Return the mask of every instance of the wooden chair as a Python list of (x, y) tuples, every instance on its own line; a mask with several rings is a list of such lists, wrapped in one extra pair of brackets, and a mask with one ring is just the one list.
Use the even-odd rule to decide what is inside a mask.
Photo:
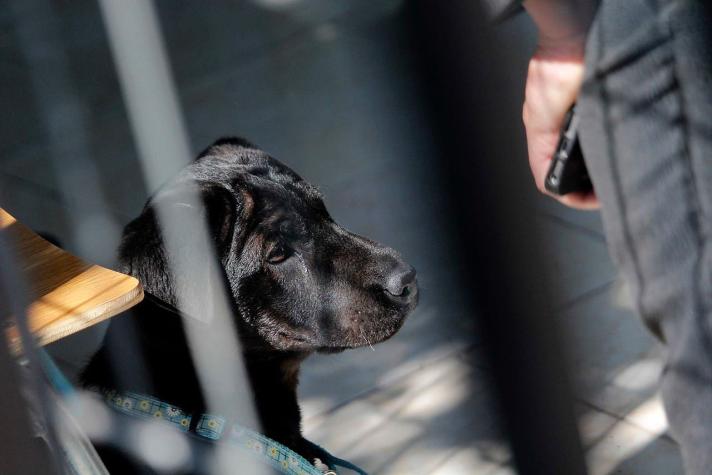
[[(78, 332), (128, 309), (143, 300), (143, 290), (137, 279), (85, 261), (53, 245), (19, 222), (0, 207), (0, 233), (4, 234), (3, 242), (15, 250), (17, 269), (29, 295), (26, 300), (29, 304), (26, 310), (30, 330), (35, 336), (38, 344), (44, 345)], [(19, 350), (20, 339), (18, 329), (11, 326), (7, 331), (11, 346), (15, 351)]]

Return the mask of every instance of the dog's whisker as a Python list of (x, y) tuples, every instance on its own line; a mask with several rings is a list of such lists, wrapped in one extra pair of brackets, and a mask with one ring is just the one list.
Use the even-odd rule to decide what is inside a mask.
[(375, 350), (371, 343), (366, 336), (364, 331), (362, 327), (360, 330), (363, 338), (369, 346), (371, 349), (371, 350), (375, 352)]

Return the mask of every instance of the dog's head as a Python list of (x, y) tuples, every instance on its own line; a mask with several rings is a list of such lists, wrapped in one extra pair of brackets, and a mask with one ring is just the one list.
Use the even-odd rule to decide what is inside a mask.
[[(182, 229), (193, 229), (191, 222), (197, 218), (206, 223), (219, 264), (218, 269), (230, 294), (232, 307), (239, 325), (259, 341), (251, 343), (282, 351), (337, 351), (383, 341), (394, 334), (417, 303), (418, 291), (414, 270), (394, 250), (345, 230), (331, 219), (317, 190), (286, 166), (241, 139), (222, 139), (203, 152), (196, 161), (149, 200), (141, 215), (126, 227), (119, 255), (125, 271), (139, 278), (147, 292), (185, 311), (176, 295), (176, 288), (202, 303), (192, 306), (187, 313), (198, 311), (217, 283), (205, 281), (200, 262), (193, 262), (191, 276), (179, 278), (169, 268), (156, 211), (158, 206), (181, 221)], [(188, 236), (178, 236), (175, 240), (188, 255), (195, 240)], [(197, 214), (187, 194), (199, 197), (204, 207)]]

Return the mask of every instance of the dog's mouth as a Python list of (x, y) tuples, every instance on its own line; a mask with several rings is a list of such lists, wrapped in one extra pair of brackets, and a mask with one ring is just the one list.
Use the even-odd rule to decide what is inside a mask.
[(355, 322), (350, 328), (344, 329), (339, 336), (323, 343), (315, 351), (326, 354), (343, 352), (344, 350), (366, 347), (374, 349), (374, 346), (387, 340), (394, 336), (401, 328), (411, 311), (382, 315), (372, 320)]
[(321, 347), (316, 350), (318, 353), (327, 354), (333, 354), (342, 352), (346, 350), (355, 348), (356, 347), (346, 346), (327, 346), (325, 347)]
[(296, 343), (308, 343), (309, 341), (306, 337), (297, 335), (283, 331), (279, 331), (281, 332), (278, 332), (278, 336), (283, 339), (292, 341)]
[(260, 326), (258, 332), (275, 350), (328, 353), (339, 353), (345, 350), (366, 347), (373, 349), (374, 345), (384, 342), (396, 334), (417, 305), (418, 297), (418, 286), (413, 286), (397, 298), (410, 298), (406, 305), (389, 300), (380, 302), (371, 307), (355, 307), (345, 313), (322, 318), (315, 316), (312, 320), (320, 321), (320, 325), (307, 327), (285, 324)]
[(302, 351), (307, 350), (312, 350), (319, 344), (313, 339), (306, 335), (294, 332), (279, 330), (277, 334), (276, 342), (279, 347), (286, 350)]

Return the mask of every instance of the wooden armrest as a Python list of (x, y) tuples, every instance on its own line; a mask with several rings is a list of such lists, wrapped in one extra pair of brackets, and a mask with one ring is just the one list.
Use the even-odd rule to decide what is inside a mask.
[[(19, 222), (0, 207), (0, 230), (4, 235), (4, 244), (9, 243), (16, 255), (17, 271), (23, 274), (17, 277), (27, 287), (29, 305), (26, 310), (30, 330), (35, 336), (39, 344), (44, 345), (80, 331), (130, 308), (143, 299), (143, 291), (138, 279), (97, 265), (90, 264), (50, 243)], [(11, 346), (19, 348), (19, 333), (17, 328), (11, 326), (8, 331)]]

